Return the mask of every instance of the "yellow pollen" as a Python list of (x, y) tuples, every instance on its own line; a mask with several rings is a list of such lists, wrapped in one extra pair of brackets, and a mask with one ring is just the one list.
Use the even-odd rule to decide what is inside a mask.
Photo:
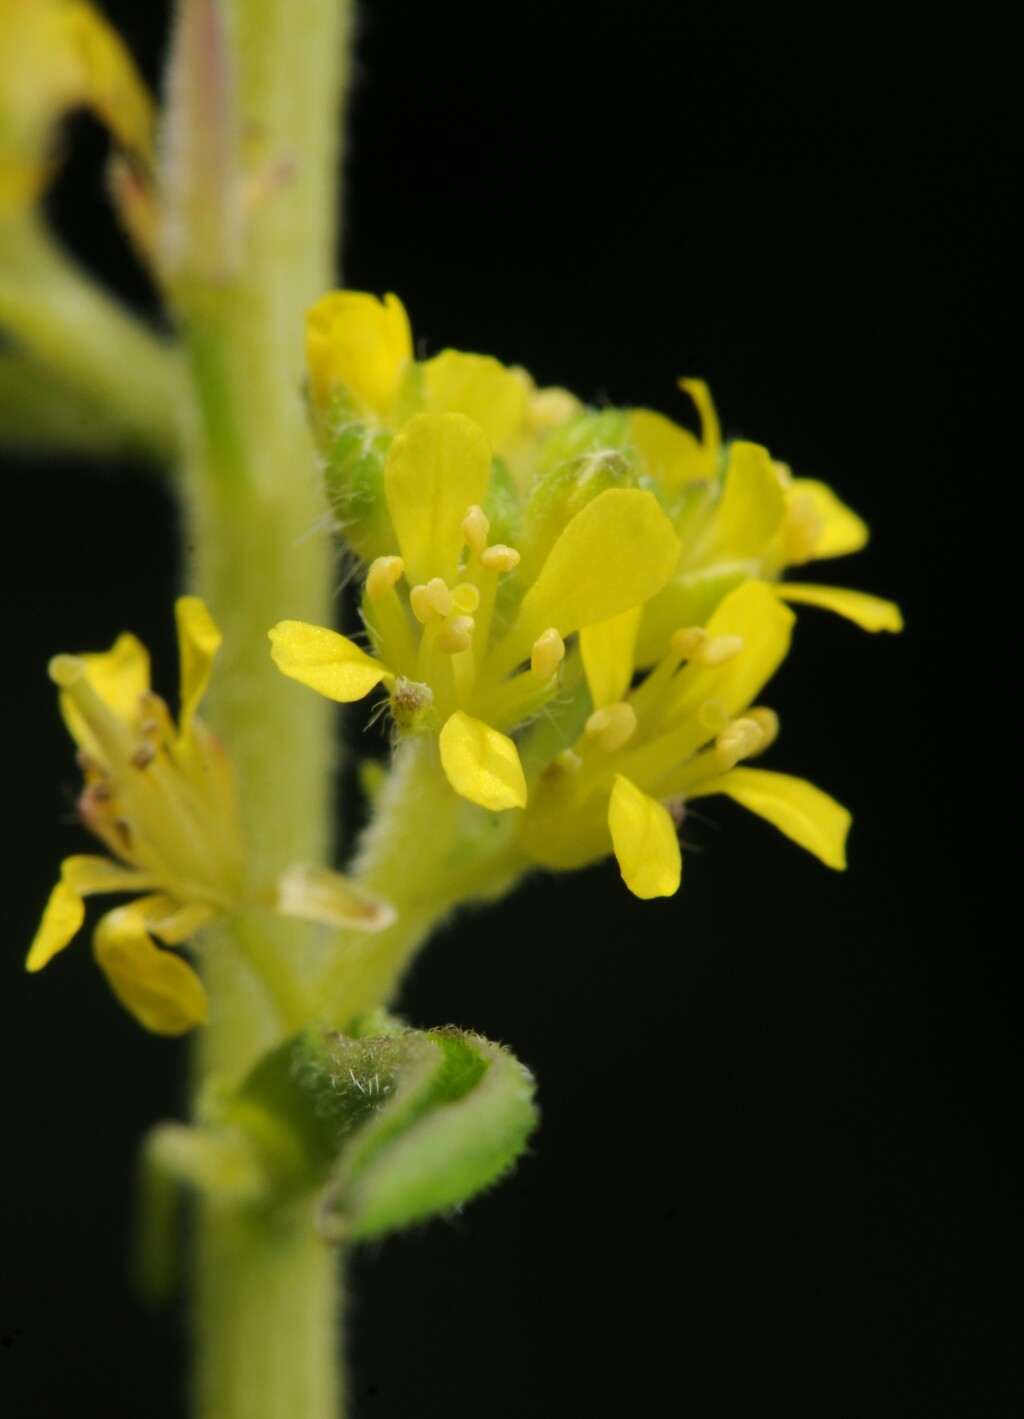
[(698, 627), (690, 627), (677, 630), (670, 639), (671, 648), (685, 659), (691, 659), (698, 655), (704, 645), (708, 642), (709, 638), (706, 631)]
[(512, 571), (520, 563), (520, 555), (518, 551), (503, 544), (495, 544), (479, 553), (479, 560), (484, 567), (502, 572)]
[(717, 736), (715, 747), (715, 758), (720, 768), (724, 771), (731, 769), (739, 762), (756, 752), (761, 747), (762, 733), (760, 726), (752, 718), (742, 717), (737, 719)]
[(366, 593), (372, 598), (384, 595), (394, 587), (404, 572), (404, 562), (399, 556), (383, 556), (377, 558), (371, 563), (366, 580)]
[(454, 588), (452, 592), (452, 598), (454, 609), (461, 614), (470, 615), (477, 610), (480, 603), (480, 593), (476, 586), (471, 583), (462, 583)]
[(699, 650), (696, 657), (707, 668), (720, 667), (737, 657), (742, 651), (744, 644), (743, 637), (736, 635), (723, 635), (706, 641)]
[(467, 615), (451, 615), (445, 621), (435, 641), (437, 651), (449, 654), (455, 654), (469, 649), (475, 627), (475, 623), (472, 617)]
[(432, 620), (445, 617), (451, 613), (453, 604), (451, 592), (442, 578), (436, 576), (427, 583), (413, 587), (409, 597), (414, 615), (421, 623), (426, 624)]
[(540, 681), (546, 681), (556, 672), (565, 655), (565, 643), (556, 628), (549, 628), (541, 634), (533, 644), (531, 656), (531, 674)]
[(478, 556), (486, 548), (490, 525), (489, 520), (479, 505), (470, 505), (462, 522), (462, 530), (467, 544), (473, 553)]
[(80, 658), (67, 654), (58, 654), (49, 661), (48, 672), (52, 681), (63, 688), (69, 687), (79, 682), (85, 676), (85, 664)]
[(622, 747), (632, 736), (636, 729), (638, 719), (632, 706), (624, 702), (619, 702), (601, 708), (590, 715), (585, 726), (586, 733), (594, 738), (601, 750), (611, 753)]
[(759, 754), (765, 751), (777, 739), (779, 731), (779, 716), (770, 708), (758, 706), (748, 709), (743, 717), (757, 725), (761, 732), (761, 739), (755, 752)]

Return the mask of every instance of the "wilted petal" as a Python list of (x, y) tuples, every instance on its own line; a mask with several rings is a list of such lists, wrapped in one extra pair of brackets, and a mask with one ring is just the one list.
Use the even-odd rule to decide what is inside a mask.
[(98, 924), (94, 937), (94, 954), (117, 998), (144, 1027), (154, 1033), (171, 1036), (184, 1034), (207, 1019), (207, 994), (198, 976), (182, 957), (155, 945), (147, 929), (149, 914), (166, 917), (166, 897), (148, 897), (108, 913)]

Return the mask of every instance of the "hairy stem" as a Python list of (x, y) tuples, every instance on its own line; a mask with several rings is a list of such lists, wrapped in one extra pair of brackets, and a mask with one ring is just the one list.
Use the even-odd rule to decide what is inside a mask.
[[(208, 603), (224, 634), (224, 648), (203, 714), (231, 747), (252, 887), (265, 891), (283, 868), (296, 861), (330, 859), (334, 750), (330, 707), (317, 696), (298, 693), (269, 660), (267, 629), (287, 616), (329, 624), (333, 568), (302, 395), (304, 311), (332, 283), (336, 243), (339, 114), (347, 73), (348, 0), (181, 0), (169, 79), (170, 109), (165, 140), (170, 211), (162, 257), (187, 352), (191, 415), (187, 431), (185, 561), (187, 581)], [(309, 1214), (270, 1219), (207, 1203), (199, 1205), (195, 1272), (196, 1410), (197, 1419), (337, 1419), (340, 1404), (337, 1259), (315, 1236)], [(294, 1025), (295, 1003), (313, 970), (309, 928), (266, 915), (223, 927), (205, 943), (205, 972), (212, 1004), (210, 1023), (198, 1038), (197, 1089), (212, 1077), (235, 1079)], [(276, 999), (273, 982), (282, 968), (297, 988)]]

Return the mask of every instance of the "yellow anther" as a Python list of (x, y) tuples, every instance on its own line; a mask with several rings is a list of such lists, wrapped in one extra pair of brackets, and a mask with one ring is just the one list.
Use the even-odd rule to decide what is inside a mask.
[(471, 583), (463, 583), (452, 589), (452, 598), (454, 610), (465, 615), (470, 615), (477, 610), (480, 603), (480, 593), (476, 586)]
[(482, 508), (477, 505), (470, 505), (462, 522), (462, 530), (467, 544), (473, 553), (478, 556), (486, 548), (490, 525), (489, 521)]
[(479, 555), (479, 560), (484, 567), (502, 572), (512, 571), (520, 563), (520, 555), (518, 551), (503, 544), (497, 544), (483, 550)]
[(707, 643), (709, 639), (706, 631), (698, 627), (690, 627), (677, 630), (672, 636), (670, 643), (672, 649), (685, 659), (692, 659), (696, 657)]
[(384, 595), (394, 587), (404, 572), (404, 562), (400, 556), (383, 556), (377, 558), (371, 563), (366, 580), (366, 594), (372, 598)]
[(547, 681), (557, 670), (565, 655), (565, 643), (556, 628), (549, 628), (540, 635), (533, 644), (531, 655), (531, 674), (540, 681)]
[(758, 706), (748, 709), (743, 716), (757, 725), (761, 732), (761, 739), (755, 752), (760, 755), (777, 739), (779, 731), (779, 717), (772, 709)]
[(636, 729), (638, 719), (632, 706), (624, 702), (619, 702), (601, 708), (590, 715), (585, 726), (587, 734), (594, 738), (601, 749), (606, 752), (611, 753), (622, 747), (632, 736)]
[(567, 748), (559, 752), (552, 762), (552, 766), (564, 772), (573, 774), (578, 773), (582, 766), (582, 759), (571, 749)]
[(436, 576), (427, 583), (413, 587), (410, 594), (410, 602), (414, 614), (421, 623), (426, 624), (430, 621), (447, 616), (451, 613), (453, 604), (451, 592), (442, 578)]
[(715, 758), (720, 768), (724, 771), (731, 769), (739, 762), (757, 752), (762, 742), (762, 731), (760, 726), (753, 718), (741, 717), (734, 721), (717, 736), (715, 747)]
[(475, 623), (472, 617), (467, 615), (452, 615), (447, 618), (438, 634), (435, 644), (437, 650), (449, 654), (455, 654), (469, 649), (475, 627)]
[(582, 406), (577, 398), (564, 389), (557, 387), (551, 387), (538, 390), (530, 398), (528, 406), (529, 419), (534, 428), (539, 431), (547, 431), (558, 426), (582, 412)]
[(726, 729), (730, 723), (729, 715), (719, 700), (711, 699), (703, 704), (698, 713), (698, 722), (711, 735), (717, 735)]
[(696, 657), (707, 668), (719, 667), (727, 663), (740, 654), (744, 645), (743, 637), (736, 635), (723, 635), (706, 641), (700, 649)]
[(65, 689), (77, 683), (85, 676), (85, 664), (80, 658), (67, 654), (58, 654), (51, 659), (48, 666), (48, 671), (51, 681)]

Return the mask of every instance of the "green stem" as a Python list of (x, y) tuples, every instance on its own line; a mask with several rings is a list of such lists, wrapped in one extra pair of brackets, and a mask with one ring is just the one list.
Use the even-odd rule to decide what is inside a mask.
[[(181, 443), (178, 428), (181, 372), (173, 349), (109, 296), (62, 251), (45, 229), (37, 213), (27, 212), (0, 218), (0, 331), (14, 342), (16, 354), (25, 360), (26, 377), (56, 382), (58, 418), (62, 394), (73, 401), (81, 417), (89, 420), (82, 451), (92, 451), (97, 442), (120, 453), (140, 454), (162, 465), (174, 464)], [(92, 425), (99, 425), (99, 437), (91, 436)], [(77, 446), (70, 436), (64, 441), (67, 447)]]
[[(224, 635), (223, 651), (202, 713), (230, 745), (252, 886), (257, 895), (296, 860), (330, 861), (334, 749), (330, 706), (317, 696), (299, 693), (270, 662), (266, 631), (283, 617), (331, 623), (332, 557), (301, 391), (304, 311), (332, 283), (336, 230), (339, 110), (347, 76), (348, 0), (181, 0), (168, 91), (168, 233), (162, 256), (182, 329), (190, 380), (191, 416), (185, 475), (187, 581), (205, 598)], [(311, 1216), (269, 1217), (198, 1203), (194, 1312), (197, 1419), (337, 1419), (340, 1404), (337, 1257), (314, 1236)], [(212, 1018), (198, 1039), (197, 1091), (212, 1077), (234, 1080), (293, 1027), (314, 970), (311, 928), (266, 915), (222, 926), (235, 949), (214, 934), (203, 944)], [(278, 989), (282, 970), (294, 988)]]
[(317, 993), (331, 1025), (343, 1027), (362, 1012), (389, 1003), (417, 949), (459, 903), (494, 899), (505, 894), (531, 865), (517, 847), (515, 813), (484, 815), (455, 795), (448, 785), (440, 765), (436, 740), (426, 736), (407, 739), (398, 749), (388, 776), (375, 802), (372, 820), (361, 842), (353, 873), (360, 882), (396, 907), (396, 921), (381, 933), (342, 933), (331, 954), (329, 969)]

